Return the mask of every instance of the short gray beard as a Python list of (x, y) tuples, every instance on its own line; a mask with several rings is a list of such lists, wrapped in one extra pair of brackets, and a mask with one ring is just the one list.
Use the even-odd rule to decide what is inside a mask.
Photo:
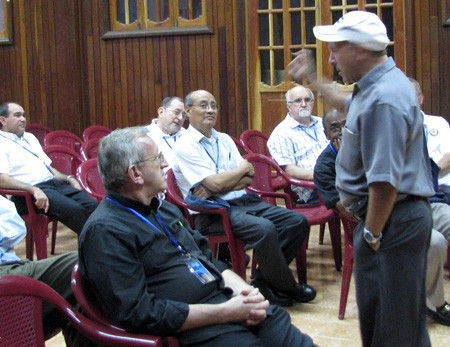
[(298, 116), (302, 118), (307, 118), (311, 116), (311, 111), (308, 109), (302, 109), (298, 112)]

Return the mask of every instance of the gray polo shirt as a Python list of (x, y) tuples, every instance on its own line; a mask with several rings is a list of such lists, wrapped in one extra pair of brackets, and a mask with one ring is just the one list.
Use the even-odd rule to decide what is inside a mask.
[(337, 159), (336, 166), (337, 179), (336, 184), (342, 202), (347, 209), (353, 210), (354, 204), (368, 196), (369, 184), (376, 182), (388, 182), (398, 190), (398, 194), (411, 194), (421, 196), (433, 196), (433, 191), (431, 173), (427, 150), (424, 143), (423, 120), (414, 89), (408, 79), (395, 65), (394, 60), (390, 58), (366, 74), (356, 85), (359, 90), (353, 98), (348, 112), (346, 125), (343, 132), (342, 143)]

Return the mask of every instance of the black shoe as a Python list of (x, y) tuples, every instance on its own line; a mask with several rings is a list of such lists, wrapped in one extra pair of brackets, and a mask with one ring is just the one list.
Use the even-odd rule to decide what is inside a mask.
[(432, 311), (432, 310), (427, 308), (427, 315), (429, 316), (438, 323), (446, 326), (450, 326), (450, 306), (446, 301), (445, 303), (442, 307), (436, 308), (436, 311)]
[(297, 302), (301, 302), (304, 303), (312, 301), (316, 296), (317, 292), (316, 291), (313, 287), (309, 286), (306, 284), (296, 284), (296, 290), (284, 293), (284, 294), (288, 296)]
[(273, 291), (264, 281), (255, 279), (251, 284), (252, 286), (258, 288), (260, 292), (272, 305), (276, 305), (284, 307), (291, 306), (293, 305), (293, 301), (290, 297), (283, 296)]

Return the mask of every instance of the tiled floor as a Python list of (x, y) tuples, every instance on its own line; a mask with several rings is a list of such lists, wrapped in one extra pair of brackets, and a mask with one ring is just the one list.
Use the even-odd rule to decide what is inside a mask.
[[(352, 280), (344, 321), (337, 318), (341, 283), (341, 273), (335, 270), (329, 237), (327, 232), (323, 245), (318, 245), (318, 228), (312, 228), (308, 252), (308, 283), (316, 288), (318, 292), (316, 299), (310, 304), (296, 304), (287, 310), (291, 315), (293, 323), (301, 330), (311, 336), (317, 345), (335, 347), (343, 346), (347, 347), (360, 346), (361, 342), (359, 335), (357, 312), (354, 291), (354, 284)], [(435, 323), (428, 318), (428, 327), (433, 347), (450, 346), (450, 328)], [(57, 254), (68, 251), (76, 250), (76, 235), (59, 223), (59, 229), (57, 239)], [(66, 346), (63, 338), (60, 334), (47, 342), (47, 346), (52, 347)], [(444, 280), (446, 299), (450, 302), (450, 280)], [(20, 257), (25, 255), (24, 241), (16, 249)], [(295, 265), (291, 268), (295, 272)]]

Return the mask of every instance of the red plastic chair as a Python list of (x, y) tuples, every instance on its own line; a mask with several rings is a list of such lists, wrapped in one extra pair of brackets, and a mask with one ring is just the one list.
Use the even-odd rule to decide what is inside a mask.
[(49, 156), (52, 161), (51, 166), (63, 173), (67, 175), (71, 175), (75, 176), (77, 168), (84, 161), (80, 154), (77, 153), (65, 146), (59, 145), (51, 145), (44, 147), (44, 152)]
[(243, 155), (247, 154), (247, 151), (246, 151), (242, 142), (236, 138), (232, 136), (230, 136), (236, 145), (241, 155)]
[[(267, 147), (268, 136), (260, 131), (256, 130), (245, 130), (240, 136), (240, 140), (243, 145), (244, 149), (248, 154), (253, 153), (257, 153), (263, 155), (267, 157), (272, 158)], [(282, 177), (278, 175), (274, 172), (272, 172), (272, 184), (275, 191), (288, 188), (289, 186), (286, 180)]]
[(332, 210), (328, 210), (323, 204), (315, 205), (306, 205), (301, 208), (296, 208), (289, 194), (275, 191), (271, 178), (271, 173), (274, 170), (290, 184), (310, 188), (315, 188), (314, 182), (295, 179), (288, 175), (278, 166), (274, 160), (265, 156), (259, 154), (252, 153), (243, 157), (254, 165), (256, 174), (247, 190), (255, 192), (265, 201), (272, 204), (277, 204), (276, 198), (284, 199), (286, 208), (296, 211), (304, 215), (307, 219), (310, 225), (322, 225), (328, 222), (336, 270), (340, 272), (342, 264), (341, 239), (340, 225), (339, 220)]
[(345, 245), (344, 260), (342, 276), (341, 290), (339, 310), (338, 319), (344, 319), (350, 284), (352, 274), (353, 264), (353, 233), (358, 223), (357, 219), (352, 219), (347, 217), (340, 213), (337, 209), (333, 209), (340, 218), (342, 222), (344, 228), (345, 238)]
[(107, 127), (99, 125), (93, 125), (91, 126), (90, 126), (84, 130), (82, 136), (84, 141), (87, 141), (95, 138), (100, 139), (105, 136), (112, 132), (112, 130)]
[(43, 145), (44, 147), (44, 137), (53, 130), (44, 125), (37, 123), (31, 123), (26, 125), (26, 127), (25, 131), (28, 132), (32, 133), (39, 141), (42, 147)]
[(106, 190), (98, 170), (97, 163), (97, 159), (93, 158), (83, 162), (80, 164), (76, 172), (76, 177), (84, 191), (100, 203), (103, 198), (106, 194)]
[(82, 146), (83, 142), (79, 137), (72, 133), (68, 131), (60, 130), (56, 130), (47, 134), (44, 138), (44, 148), (51, 145), (60, 145), (65, 146), (71, 149), (80, 155), (81, 144)]
[(53, 224), (52, 233), (52, 237), (56, 236), (57, 220), (40, 213), (39, 214), (35, 212), (33, 199), (30, 193), (26, 191), (0, 188), (0, 194), (5, 196), (7, 195), (20, 196), (25, 198), (28, 211), (28, 214), (22, 215), (21, 216), (25, 223), (27, 228), (26, 243), (26, 257), (31, 260), (33, 260), (33, 244), (35, 245), (37, 258), (39, 260), (44, 259), (48, 257), (47, 248), (48, 224), (52, 222)]
[[(49, 302), (59, 310), (64, 316), (82, 335), (95, 342), (110, 346), (133, 346), (137, 347), (146, 346), (150, 347), (163, 346), (162, 339), (142, 334), (133, 334), (92, 321), (74, 309), (71, 305), (54, 290), (44, 283), (34, 279), (22, 276), (2, 276), (0, 280), (0, 329), (0, 346), (30, 346), (45, 347), (45, 341), (42, 320), (42, 301)], [(69, 346), (71, 341), (66, 341)]]
[(221, 217), (223, 225), (225, 231), (225, 235), (213, 236), (207, 236), (210, 248), (216, 255), (217, 249), (217, 245), (224, 242), (228, 242), (230, 250), (231, 260), (233, 271), (243, 278), (245, 281), (246, 277), (245, 246), (244, 242), (233, 235), (227, 210), (224, 208), (201, 210), (188, 207), (183, 198), (175, 179), (172, 169), (169, 169), (166, 173), (167, 191), (166, 196), (166, 200), (179, 207), (185, 217), (188, 221), (191, 227), (194, 228), (194, 222), (189, 210), (205, 213), (219, 214)]
[[(103, 311), (100, 306), (100, 305), (92, 292), (88, 283), (83, 278), (80, 271), (78, 263), (74, 267), (72, 272), (71, 281), (72, 289), (75, 297), (83, 312), (91, 319), (96, 322), (124, 332), (126, 330), (121, 327), (110, 319)], [(164, 340), (164, 346), (177, 347), (179, 346), (177, 339), (174, 337), (166, 337)], [(162, 337), (150, 336), (147, 337), (155, 339), (155, 341), (162, 340)]]
[(86, 140), (82, 145), (80, 151), (82, 156), (84, 160), (92, 159), (93, 158), (97, 158), (98, 154), (98, 150), (100, 139), (101, 138), (94, 138), (92, 139)]

